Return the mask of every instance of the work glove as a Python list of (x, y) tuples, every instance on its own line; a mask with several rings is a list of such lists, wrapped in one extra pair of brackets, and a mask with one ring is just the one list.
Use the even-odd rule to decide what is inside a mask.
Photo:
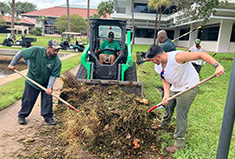
[(144, 59), (140, 59), (142, 60), (137, 61), (138, 66), (139, 65), (144, 63), (145, 62)]

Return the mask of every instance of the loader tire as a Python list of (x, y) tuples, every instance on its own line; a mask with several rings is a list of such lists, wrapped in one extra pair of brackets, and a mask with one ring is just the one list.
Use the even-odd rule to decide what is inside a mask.
[(76, 76), (77, 79), (86, 79), (87, 77), (87, 71), (85, 67), (81, 64), (77, 73)]
[(136, 65), (136, 64), (137, 63), (133, 62), (133, 67), (128, 69), (127, 70), (125, 73), (125, 81), (137, 81)]

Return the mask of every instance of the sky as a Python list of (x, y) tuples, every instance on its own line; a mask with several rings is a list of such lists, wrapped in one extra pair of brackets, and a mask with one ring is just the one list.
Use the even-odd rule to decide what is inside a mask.
[[(37, 5), (37, 9), (42, 9), (49, 8), (55, 6), (66, 4), (67, 0), (50, 0), (52, 1), (48, 0), (15, 0), (15, 2), (21, 1), (22, 2), (29, 2), (33, 3)], [(71, 4), (82, 5), (82, 6), (87, 5), (87, 0), (69, 0), (70, 5)], [(104, 1), (108, 1), (106, 0), (90, 0), (90, 5), (94, 6), (98, 6), (100, 2)], [(8, 2), (12, 0), (10, 0), (0, 0), (0, 2)]]

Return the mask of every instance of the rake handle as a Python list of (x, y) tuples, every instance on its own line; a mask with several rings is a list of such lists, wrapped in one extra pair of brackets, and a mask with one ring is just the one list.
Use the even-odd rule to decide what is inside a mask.
[[(176, 98), (176, 97), (180, 96), (185, 93), (202, 84), (215, 77), (217, 76), (215, 74), (201, 81), (193, 86), (188, 88), (189, 89), (185, 89), (185, 90), (178, 93), (173, 96), (172, 96), (166, 100), (168, 102)], [(148, 112), (150, 112), (158, 107), (162, 105), (162, 102), (158, 104), (148, 110)]]
[[(48, 90), (41, 85), (30, 78), (26, 76), (17, 70), (15, 68), (14, 71), (31, 82), (43, 90), (45, 91)], [(78, 113), (79, 111), (74, 107), (64, 100), (52, 92), (51, 95), (53, 96), (62, 102), (66, 105), (68, 106)]]

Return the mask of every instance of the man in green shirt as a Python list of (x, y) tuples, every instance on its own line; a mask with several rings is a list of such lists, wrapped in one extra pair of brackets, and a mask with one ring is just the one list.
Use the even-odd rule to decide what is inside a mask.
[(45, 122), (49, 123), (51, 125), (55, 125), (56, 123), (53, 118), (52, 104), (52, 98), (51, 94), (53, 91), (53, 86), (56, 78), (60, 76), (61, 66), (61, 61), (57, 55), (61, 47), (60, 46), (58, 40), (53, 39), (48, 42), (48, 46), (46, 48), (42, 47), (36, 46), (19, 51), (15, 56), (8, 67), (9, 70), (14, 71), (16, 63), (22, 58), (28, 62), (28, 71), (27, 76), (36, 82), (48, 89), (45, 91), (39, 88), (34, 84), (27, 80), (26, 80), (25, 84), (25, 88), (22, 99), (22, 105), (21, 109), (18, 113), (18, 124), (26, 124), (25, 118), (28, 117), (32, 110), (38, 96), (41, 91), (41, 114), (44, 118)]
[(158, 41), (162, 43), (161, 47), (162, 47), (165, 52), (169, 52), (174, 51), (176, 50), (176, 46), (175, 45), (172, 41), (172, 40), (169, 39), (165, 30), (160, 30), (158, 33)]
[[(99, 50), (96, 50), (96, 54), (97, 53), (101, 51), (103, 52), (100, 54), (99, 55), (99, 62), (102, 64), (107, 61), (111, 63), (112, 64), (113, 64), (116, 58), (116, 55), (120, 55), (121, 53), (121, 48), (117, 41), (115, 40), (114, 39), (114, 34), (113, 32), (109, 32), (108, 35), (108, 39), (107, 39), (102, 42), (100, 47)], [(104, 49), (112, 49), (113, 51), (108, 50), (102, 51)]]

